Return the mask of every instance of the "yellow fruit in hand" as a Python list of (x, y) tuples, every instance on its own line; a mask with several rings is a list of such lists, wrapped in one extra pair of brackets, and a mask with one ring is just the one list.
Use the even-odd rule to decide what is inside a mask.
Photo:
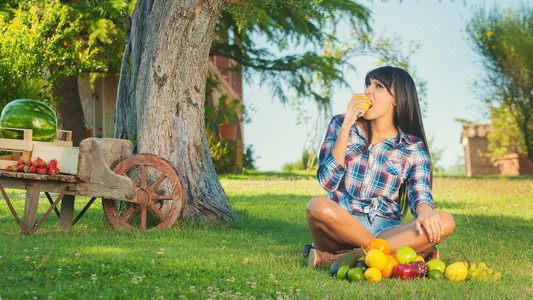
[[(361, 105), (365, 107), (365, 112), (369, 109), (370, 105), (369, 103), (359, 103), (359, 105)], [(356, 98), (356, 100), (359, 99), (364, 99), (369, 100), (369, 98), (365, 96), (360, 96)]]
[(381, 251), (377, 249), (370, 249), (367, 253), (365, 259), (365, 264), (370, 268), (375, 268), (379, 270), (380, 271), (384, 269), (386, 265), (388, 260), (385, 254)]
[(374, 268), (370, 267), (372, 268), (368, 268), (364, 273), (364, 278), (369, 282), (380, 282), (382, 278), (382, 274), (381, 273), (378, 269)]
[(467, 266), (462, 262), (457, 262), (448, 266), (445, 271), (445, 277), (450, 280), (459, 281), (466, 279), (468, 272)]

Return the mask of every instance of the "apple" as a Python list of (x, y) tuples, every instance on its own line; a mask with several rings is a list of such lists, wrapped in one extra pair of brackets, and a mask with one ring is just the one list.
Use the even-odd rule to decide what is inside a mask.
[(412, 248), (405, 246), (397, 249), (395, 256), (396, 259), (399, 264), (409, 264), (415, 261), (417, 257), (417, 254)]
[(414, 277), (414, 270), (412, 266), (407, 264), (399, 264), (395, 266), (394, 273), (395, 276), (403, 280), (412, 280)]
[(428, 271), (428, 267), (426, 265), (423, 261), (416, 261), (410, 264), (413, 268), (415, 278), (416, 277), (423, 278), (427, 272)]

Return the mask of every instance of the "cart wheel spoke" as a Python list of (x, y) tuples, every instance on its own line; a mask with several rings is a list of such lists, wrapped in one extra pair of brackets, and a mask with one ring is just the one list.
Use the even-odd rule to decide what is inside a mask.
[(153, 193), (160, 184), (166, 179), (166, 175), (165, 174), (161, 174), (157, 180), (152, 184), (148, 190)]
[(173, 200), (173, 196), (171, 195), (157, 195), (157, 194), (152, 196), (152, 200), (156, 201), (165, 200)]
[(158, 215), (161, 220), (164, 220), (165, 219), (165, 215), (153, 204), (155, 203), (150, 203), (148, 207), (155, 213)]
[(147, 173), (145, 164), (140, 166), (141, 178), (141, 183), (140, 187), (145, 188), (147, 187)]
[(125, 222), (131, 215), (135, 210), (136, 208), (134, 206), (130, 207), (121, 217), (120, 215), (120, 220)]
[(141, 216), (140, 225), (140, 230), (142, 231), (146, 231), (147, 229), (147, 208), (145, 207), (141, 207), (140, 210), (140, 218)]

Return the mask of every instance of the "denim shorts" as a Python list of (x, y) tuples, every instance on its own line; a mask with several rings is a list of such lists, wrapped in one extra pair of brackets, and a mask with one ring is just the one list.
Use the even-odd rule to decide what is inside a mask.
[(373, 223), (370, 222), (368, 214), (362, 213), (352, 214), (352, 216), (356, 218), (374, 237), (376, 237), (385, 230), (398, 226), (402, 224), (400, 220), (396, 219), (379, 216), (375, 216)]

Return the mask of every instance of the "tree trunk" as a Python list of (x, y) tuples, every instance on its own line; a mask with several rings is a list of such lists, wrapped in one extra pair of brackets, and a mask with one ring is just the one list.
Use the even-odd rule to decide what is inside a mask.
[(78, 146), (85, 136), (84, 118), (83, 109), (81, 104), (81, 100), (79, 96), (78, 80), (77, 76), (73, 76), (62, 79), (58, 81), (63, 83), (61, 86), (54, 87), (53, 92), (54, 96), (60, 99), (60, 101), (56, 107), (56, 113), (58, 120), (58, 128), (64, 130), (68, 130), (72, 131), (72, 140), (74, 146)]
[(204, 125), (204, 106), (208, 59), (216, 21), (221, 10), (228, 4), (228, 0), (190, 0), (186, 1), (138, 0), (132, 21), (125, 21), (126, 43), (118, 90), (115, 125), (115, 137), (132, 140), (135, 152), (155, 154), (172, 161), (180, 173), (186, 197), (186, 205), (183, 215), (186, 219), (202, 221), (213, 219), (233, 220), (237, 218), (217, 177), (211, 158)]

